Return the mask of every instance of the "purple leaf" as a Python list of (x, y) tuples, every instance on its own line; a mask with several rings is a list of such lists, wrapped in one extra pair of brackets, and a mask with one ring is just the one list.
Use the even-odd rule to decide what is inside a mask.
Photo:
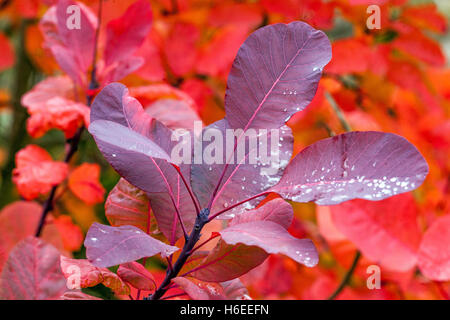
[(97, 120), (106, 120), (118, 123), (150, 138), (151, 129), (154, 125), (153, 120), (148, 114), (146, 114), (141, 104), (134, 98), (129, 95), (129, 91), (123, 84), (117, 83), (112, 83), (102, 89), (95, 99), (92, 105), (90, 117), (91, 122), (95, 122)]
[[(274, 131), (263, 131), (255, 130), (250, 139), (251, 130), (246, 131), (249, 136), (242, 137), (231, 159), (228, 150), (233, 151), (235, 141), (234, 136), (227, 136), (227, 130), (232, 130), (227, 121), (223, 119), (209, 126), (203, 130), (203, 139), (201, 164), (196, 164), (195, 151), (191, 172), (192, 187), (202, 207), (206, 207), (221, 176), (227, 162), (229, 163), (223, 179), (218, 190), (211, 212), (214, 213), (258, 194), (268, 189), (279, 181), (292, 155), (293, 136), (289, 127), (284, 126)], [(208, 141), (207, 134), (214, 135), (214, 131), (219, 136), (223, 137), (223, 148), (219, 148), (215, 152), (221, 155), (210, 164), (207, 162), (210, 152), (207, 147), (212, 143)], [(225, 219), (231, 219), (244, 208), (251, 209), (258, 203), (254, 200), (234, 209), (219, 217)], [(240, 156), (239, 152), (242, 146), (243, 151)], [(267, 159), (261, 157), (265, 152)], [(266, 146), (266, 151), (260, 146)]]
[(137, 260), (144, 257), (150, 257), (160, 253), (164, 257), (169, 256), (180, 248), (168, 245), (151, 237), (138, 228), (130, 226), (113, 227), (94, 223), (89, 230), (84, 243), (86, 248), (86, 254), (89, 261), (96, 266), (101, 267), (109, 267)]
[(320, 205), (330, 205), (357, 198), (372, 200), (380, 200), (415, 189), (423, 182), (428, 172), (428, 165), (416, 148), (405, 139), (395, 134), (378, 132), (351, 132), (320, 141), (306, 148), (297, 155), (287, 167), (281, 180), (271, 191), (279, 193), (285, 198), (298, 202), (306, 202), (313, 201)]
[(282, 199), (278, 198), (270, 201), (266, 203), (259, 208), (243, 212), (242, 214), (238, 215), (230, 222), (230, 226), (255, 221), (271, 221), (276, 223), (282, 226), (287, 229), (291, 226), (294, 214), (293, 213), (293, 209), (291, 205)]
[(295, 113), (305, 108), (312, 100), (316, 92), (323, 67), (331, 60), (331, 47), (327, 36), (322, 32), (314, 29), (305, 23), (301, 22), (293, 22), (289, 24), (274, 24), (259, 29), (250, 35), (238, 52), (228, 78), (225, 102), (226, 118), (232, 128), (263, 128), (267, 129), (280, 127)]
[(66, 280), (60, 268), (60, 252), (53, 246), (37, 238), (28, 237), (17, 244), (11, 252), (3, 270), (0, 281), (0, 300), (37, 300), (56, 299), (62, 295), (67, 289), (66, 284)]
[(220, 231), (223, 240), (227, 243), (233, 245), (240, 243), (250, 246), (256, 246), (262, 249), (268, 253), (277, 254), (283, 254), (291, 258), (297, 262), (305, 265), (309, 267), (315, 266), (318, 262), (319, 257), (316, 249), (312, 241), (308, 239), (298, 239), (291, 236), (285, 228), (278, 224), (271, 221), (255, 221), (235, 225)]
[[(172, 239), (173, 224), (176, 223), (175, 234), (176, 241), (182, 234), (181, 228), (175, 217), (176, 211), (172, 201), (171, 195), (179, 208), (183, 207), (182, 218), (187, 228), (191, 227), (195, 220), (196, 214), (194, 205), (189, 197), (188, 192), (175, 168), (170, 163), (169, 155), (177, 141), (171, 141), (172, 131), (160, 122), (153, 119), (144, 110), (141, 105), (136, 99), (129, 96), (128, 90), (123, 84), (113, 83), (104, 88), (97, 96), (93, 104), (91, 112), (91, 124), (89, 128), (104, 156), (120, 175), (133, 185), (148, 193), (149, 198), (152, 203), (152, 208), (160, 229), (168, 239)], [(159, 146), (154, 149), (166, 153), (158, 159), (133, 151), (126, 150), (133, 146), (137, 143), (147, 145), (151, 143)], [(180, 164), (180, 170), (189, 182), (190, 165)], [(120, 148), (116, 148), (120, 141), (125, 141)], [(105, 124), (115, 129), (105, 129)]]

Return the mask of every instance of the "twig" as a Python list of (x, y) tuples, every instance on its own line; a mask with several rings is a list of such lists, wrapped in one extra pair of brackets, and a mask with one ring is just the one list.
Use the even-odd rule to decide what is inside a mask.
[(345, 117), (341, 109), (338, 105), (334, 99), (328, 91), (325, 91), (325, 96), (328, 101), (336, 114), (341, 124), (341, 125), (347, 132), (352, 131), (352, 129)]
[(328, 300), (332, 300), (336, 298), (348, 284), (355, 270), (359, 260), (361, 256), (361, 252), (358, 250), (355, 255), (354, 259), (350, 268), (345, 275), (337, 289), (334, 292), (334, 293), (329, 296)]

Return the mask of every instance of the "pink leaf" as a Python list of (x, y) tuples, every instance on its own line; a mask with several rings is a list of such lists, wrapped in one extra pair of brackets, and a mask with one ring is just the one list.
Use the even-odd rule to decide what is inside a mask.
[(150, 29), (152, 21), (152, 14), (149, 2), (145, 0), (139, 0), (131, 5), (122, 16), (109, 22), (106, 28), (106, 36), (105, 61), (106, 65), (110, 65), (114, 63), (130, 57), (133, 53), (137, 51), (144, 41)]
[(446, 215), (436, 220), (426, 232), (423, 237), (422, 241), (419, 248), (418, 257), (418, 266), (423, 274), (430, 279), (438, 281), (446, 281), (450, 280), (450, 249), (449, 245), (450, 241), (450, 215)]
[(44, 300), (57, 299), (67, 290), (66, 281), (59, 267), (59, 260), (60, 254), (57, 249), (41, 240), (37, 238), (29, 237), (22, 241), (12, 250), (6, 263), (1, 276), (0, 299), (13, 300)]
[(366, 257), (388, 269), (395, 271), (406, 271), (414, 267), (417, 261), (417, 250), (420, 242), (421, 236), (417, 221), (417, 213), (413, 197), (409, 194), (403, 194), (378, 202), (370, 202), (362, 200), (355, 200), (343, 203), (337, 206), (331, 206), (332, 219), (337, 229), (341, 232), (360, 249)]
[(156, 287), (155, 280), (153, 276), (143, 265), (136, 262), (132, 262), (120, 265), (117, 271), (117, 275), (124, 281), (128, 283), (137, 289), (148, 291), (153, 291)]
[(180, 249), (176, 247), (167, 245), (164, 243), (151, 237), (138, 228), (131, 226), (112, 227), (94, 223), (89, 230), (85, 240), (86, 252), (87, 257), (95, 266), (102, 267), (108, 267), (134, 261), (144, 257), (149, 257), (160, 254), (165, 257)]
[[(130, 292), (130, 288), (123, 282), (119, 276), (105, 268), (99, 268), (93, 265), (87, 259), (71, 259), (61, 256), (60, 261), (62, 271), (66, 277), (68, 286), (74, 286), (70, 289), (75, 289), (86, 288), (95, 286), (99, 284), (102, 284), (114, 291), (116, 294), (123, 295), (128, 295)], [(75, 287), (79, 285), (79, 288)]]

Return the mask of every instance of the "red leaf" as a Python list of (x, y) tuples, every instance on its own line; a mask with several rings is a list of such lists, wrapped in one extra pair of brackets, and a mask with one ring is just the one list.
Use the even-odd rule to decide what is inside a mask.
[(230, 69), (234, 58), (239, 48), (246, 38), (248, 32), (245, 28), (241, 28), (236, 26), (228, 26), (221, 29), (215, 34), (213, 39), (205, 46), (201, 50), (196, 64), (198, 73), (213, 76), (226, 75)]
[(6, 69), (7, 69), (13, 66), (15, 62), (15, 57), (13, 49), (7, 37), (0, 33), (0, 52), (2, 52), (2, 55), (0, 59), (0, 71)]
[(105, 204), (105, 215), (112, 226), (116, 226), (131, 225), (139, 228), (144, 232), (149, 233), (148, 226), (156, 227), (147, 219), (151, 218), (149, 203), (149, 199), (144, 192), (130, 184), (124, 179), (122, 177), (109, 194)]
[(404, 194), (384, 200), (380, 202), (369, 202), (362, 200), (355, 200), (343, 203), (337, 206), (331, 207), (332, 219), (337, 229), (356, 245), (366, 257), (388, 269), (395, 271), (406, 271), (414, 267), (417, 261), (417, 251), (421, 238), (421, 234), (417, 222), (417, 214), (414, 200), (410, 194)]
[(438, 281), (446, 281), (450, 280), (450, 249), (449, 245), (450, 241), (450, 215), (446, 215), (436, 220), (425, 233), (419, 248), (418, 257), (418, 266), (423, 274), (430, 279)]
[(99, 181), (100, 173), (100, 167), (98, 164), (94, 164), (84, 163), (71, 172), (68, 183), (70, 190), (79, 198), (88, 204), (92, 205), (94, 204), (103, 202), (105, 190)]
[(369, 132), (351, 132), (320, 141), (302, 150), (288, 165), (281, 180), (272, 190), (280, 194), (287, 199), (299, 202), (306, 202), (313, 201), (321, 205), (330, 205), (357, 198), (377, 201), (415, 189), (423, 182), (428, 172), (428, 165), (417, 149), (405, 139), (393, 133)]
[(42, 300), (57, 299), (67, 290), (66, 281), (59, 267), (59, 260), (60, 254), (57, 249), (41, 240), (37, 238), (29, 237), (21, 242), (12, 250), (3, 270), (1, 277), (0, 299), (13, 300)]
[(67, 285), (72, 289), (76, 289), (92, 287), (97, 285), (102, 284), (109, 288), (119, 295), (127, 295), (130, 293), (130, 289), (119, 277), (119, 276), (105, 268), (99, 268), (91, 264), (88, 260), (82, 259), (70, 259), (61, 255), (60, 260), (61, 269), (67, 281)]
[(363, 41), (359, 39), (344, 39), (333, 42), (332, 49), (333, 58), (330, 63), (325, 69), (326, 72), (340, 74), (365, 72), (369, 67), (369, 61), (368, 57), (372, 55), (370, 47)]
[(446, 59), (442, 50), (439, 43), (427, 37), (418, 30), (413, 30), (415, 31), (407, 34), (402, 34), (394, 40), (393, 45), (403, 51), (434, 67), (443, 67), (446, 63)]
[[(3, 265), (6, 260), (11, 249), (18, 243), (26, 238), (35, 234), (42, 214), (42, 208), (39, 204), (32, 202), (18, 201), (5, 206), (0, 213), (0, 272), (2, 269)], [(63, 241), (60, 233), (53, 223), (48, 223), (51, 219), (47, 219), (47, 223), (44, 227), (41, 238), (62, 250), (63, 248)]]
[(35, 145), (28, 145), (27, 147), (19, 151), (16, 155), (16, 167), (13, 171), (13, 182), (17, 185), (19, 193), (26, 199), (29, 200), (36, 198), (40, 194), (45, 194), (50, 191), (52, 187), (62, 182), (66, 177), (68, 170), (67, 164), (62, 162), (53, 161), (47, 151)]
[(124, 281), (137, 289), (148, 291), (152, 291), (156, 289), (156, 284), (155, 280), (153, 276), (142, 264), (135, 262), (132, 262), (120, 265), (117, 271), (117, 275)]
[(30, 135), (36, 138), (40, 137), (45, 134), (48, 130), (56, 128), (64, 131), (67, 138), (71, 138), (82, 125), (89, 125), (89, 114), (90, 110), (86, 105), (75, 102), (74, 94), (75, 90), (73, 83), (68, 77), (62, 76), (50, 77), (36, 85), (33, 89), (24, 95), (22, 99), (22, 103), (27, 109), (31, 117), (28, 119), (27, 128)]
[(112, 227), (94, 223), (89, 230), (85, 239), (86, 255), (89, 260), (96, 266), (103, 267), (108, 267), (134, 261), (144, 257), (150, 257), (160, 253), (164, 257), (168, 256), (180, 248), (168, 245), (151, 237), (137, 228), (132, 226)]
[(128, 58), (137, 51), (144, 41), (150, 29), (152, 21), (152, 14), (149, 2), (145, 0), (139, 0), (131, 5), (122, 16), (109, 22), (106, 28), (105, 65), (108, 66), (116, 62), (124, 60)]

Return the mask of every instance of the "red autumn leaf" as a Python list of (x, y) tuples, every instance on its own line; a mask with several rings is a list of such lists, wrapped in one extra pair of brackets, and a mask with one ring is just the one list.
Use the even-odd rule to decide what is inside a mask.
[(7, 37), (0, 33), (0, 52), (2, 52), (2, 55), (0, 59), (0, 71), (8, 68), (14, 65), (15, 61), (15, 58), (13, 48), (10, 43)]
[(433, 3), (423, 4), (424, 5), (412, 6), (406, 7), (402, 12), (401, 19), (409, 24), (411, 24), (419, 28), (424, 28), (435, 32), (444, 33), (447, 28), (447, 21), (445, 17), (438, 10), (437, 5)]
[(67, 286), (71, 289), (76, 289), (92, 287), (97, 285), (102, 284), (109, 288), (119, 295), (128, 295), (131, 289), (121, 280), (119, 276), (105, 268), (98, 268), (91, 264), (88, 260), (82, 259), (71, 259), (60, 255), (60, 261), (61, 269), (67, 281)]
[(159, 81), (164, 80), (166, 72), (163, 65), (160, 49), (156, 43), (156, 37), (155, 32), (150, 32), (142, 45), (135, 54), (138, 56), (144, 58), (145, 62), (143, 66), (138, 70), (135, 73), (142, 78), (149, 81)]
[(229, 26), (224, 28), (223, 28), (216, 32), (212, 40), (200, 50), (198, 59), (196, 64), (198, 73), (213, 76), (226, 75), (230, 69), (234, 58), (239, 48), (246, 38), (247, 36), (247, 30), (236, 26)]
[(425, 233), (419, 247), (418, 258), (418, 265), (421, 271), (427, 278), (438, 281), (446, 281), (450, 280), (450, 249), (449, 245), (450, 237), (450, 215), (446, 215), (437, 219)]
[(397, 48), (407, 53), (432, 66), (437, 67), (441, 67), (445, 65), (446, 61), (444, 54), (438, 42), (435, 41), (429, 38), (416, 29), (415, 31), (407, 34), (402, 34), (393, 41), (393, 45)]
[(44, 300), (57, 299), (67, 290), (66, 281), (59, 267), (59, 260), (60, 254), (56, 248), (49, 244), (37, 238), (28, 237), (17, 245), (11, 252), (2, 272), (0, 282), (0, 299), (11, 300)]
[(79, 198), (88, 204), (94, 204), (103, 202), (105, 190), (99, 181), (100, 175), (100, 166), (97, 164), (84, 163), (71, 172), (69, 176), (68, 183), (70, 190)]
[(36, 138), (40, 137), (46, 133), (49, 129), (58, 129), (63, 130), (67, 138), (71, 138), (82, 125), (89, 126), (89, 117), (90, 109), (85, 105), (74, 101), (74, 96), (75, 88), (71, 79), (65, 76), (59, 76), (57, 77), (51, 77), (39, 83), (30, 91), (23, 96), (21, 102), (27, 109), (31, 117), (28, 119), (27, 128), (30, 135)]
[(371, 49), (363, 40), (350, 38), (352, 39), (344, 39), (333, 42), (332, 47), (332, 53), (333, 57), (330, 63), (325, 68), (325, 72), (338, 74), (351, 73), (358, 73), (366, 71), (369, 67), (369, 61), (368, 57), (372, 56)]
[(137, 289), (148, 291), (152, 291), (156, 289), (156, 284), (155, 280), (153, 276), (142, 264), (135, 262), (131, 262), (120, 265), (117, 271), (117, 275), (124, 281), (132, 286)]
[[(5, 206), (0, 213), (0, 272), (2, 269), (3, 265), (6, 260), (11, 249), (21, 241), (30, 236), (34, 236), (38, 227), (42, 212), (42, 207), (38, 204), (34, 202), (18, 201)], [(41, 238), (50, 243), (62, 251), (64, 241), (62, 235), (52, 222), (50, 219), (47, 219), (47, 224), (44, 226)]]
[(404, 194), (384, 200), (380, 202), (370, 202), (362, 200), (355, 200), (343, 203), (337, 206), (331, 207), (332, 217), (335, 226), (341, 232), (359, 248), (366, 257), (388, 269), (395, 271), (405, 271), (415, 267), (417, 260), (417, 250), (420, 242), (421, 236), (417, 221), (417, 214), (414, 200), (410, 194)]
[(25, 199), (30, 200), (35, 198), (41, 194), (46, 194), (54, 186), (62, 182), (66, 177), (68, 170), (67, 164), (62, 162), (53, 161), (47, 151), (35, 145), (28, 145), (27, 147), (19, 151), (16, 155), (16, 167), (13, 172), (13, 180), (17, 187), (19, 192)]
[(53, 220), (53, 224), (55, 225), (59, 232), (64, 246), (64, 249), (70, 252), (81, 250), (80, 249), (83, 243), (84, 235), (80, 227), (74, 224), (71, 217), (66, 215), (62, 215)]

